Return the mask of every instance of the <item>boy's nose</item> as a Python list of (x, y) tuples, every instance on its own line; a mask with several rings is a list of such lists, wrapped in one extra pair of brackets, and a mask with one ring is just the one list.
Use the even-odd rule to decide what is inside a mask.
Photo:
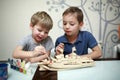
[(46, 33), (42, 32), (41, 31), (40, 35), (44, 35)]
[(68, 23), (65, 27), (68, 28), (70, 27)]

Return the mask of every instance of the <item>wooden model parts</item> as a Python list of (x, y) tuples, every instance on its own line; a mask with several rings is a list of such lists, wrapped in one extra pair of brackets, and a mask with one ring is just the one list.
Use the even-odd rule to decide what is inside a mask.
[[(55, 58), (51, 57), (52, 62), (50, 63), (49, 61), (47, 65), (41, 65), (45, 68), (51, 70), (59, 70), (63, 69), (61, 70), (66, 69), (80, 68), (85, 67), (94, 66), (94, 60), (90, 59), (92, 58), (86, 57), (82, 57), (76, 54), (75, 51), (76, 53), (76, 49), (74, 46), (72, 49), (72, 53), (68, 55), (63, 56), (65, 55), (64, 54), (60, 54), (55, 56)], [(47, 62), (46, 60), (45, 62)]]
[(94, 66), (94, 62), (91, 58), (85, 57), (81, 57), (77, 55), (74, 53), (73, 52), (73, 56), (70, 56), (66, 55), (65, 58), (63, 54), (61, 54), (56, 56), (56, 58), (51, 57), (52, 61), (50, 64), (50, 62), (46, 64), (48, 65), (41, 65), (46, 68), (47, 66), (47, 69), (55, 70), (59, 70), (63, 69), (61, 70), (66, 69), (80, 68), (85, 67)]

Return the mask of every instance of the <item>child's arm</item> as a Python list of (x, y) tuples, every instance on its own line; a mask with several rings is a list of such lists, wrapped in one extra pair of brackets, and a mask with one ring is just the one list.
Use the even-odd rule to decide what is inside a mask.
[(92, 59), (96, 59), (102, 56), (102, 54), (101, 50), (99, 46), (94, 46), (96, 47), (92, 48), (92, 52), (85, 55), (81, 55), (81, 56), (86, 57), (91, 57)]
[(36, 57), (31, 58), (27, 59), (32, 63), (41, 61), (48, 58), (49, 56), (49, 52), (45, 52), (44, 54)]
[(31, 63), (38, 62), (49, 57), (50, 53), (50, 50), (48, 53), (46, 50), (42, 45), (35, 47), (34, 52), (38, 52), (42, 54), (28, 59), (28, 61), (33, 62)]
[(25, 51), (21, 50), (24, 48), (21, 46), (17, 46), (13, 52), (13, 57), (18, 59), (21, 58), (19, 59), (24, 59), (34, 57), (40, 55), (41, 53), (37, 51)]

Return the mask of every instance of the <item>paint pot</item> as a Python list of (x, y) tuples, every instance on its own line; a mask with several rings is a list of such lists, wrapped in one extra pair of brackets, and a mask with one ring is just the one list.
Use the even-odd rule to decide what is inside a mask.
[(0, 63), (0, 80), (7, 80), (8, 76), (8, 64), (6, 63)]

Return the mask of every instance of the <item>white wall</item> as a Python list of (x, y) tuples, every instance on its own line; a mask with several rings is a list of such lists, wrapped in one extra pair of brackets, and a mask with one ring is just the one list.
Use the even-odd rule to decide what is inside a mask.
[[(87, 29), (89, 31), (93, 33), (97, 40), (102, 42), (105, 46), (104, 48), (104, 52), (107, 53), (106, 57), (107, 56), (110, 56), (110, 58), (112, 54), (108, 54), (109, 53), (112, 53), (112, 49), (114, 44), (105, 44), (107, 43), (111, 43), (111, 37), (109, 37), (108, 33), (115, 29), (117, 29), (118, 24), (120, 24), (120, 16), (117, 16), (119, 14), (120, 14), (119, 12), (115, 12), (115, 11), (119, 11), (116, 6), (118, 6), (117, 2), (107, 2), (107, 0), (0, 0), (0, 60), (6, 60), (6, 59), (11, 57), (12, 56), (12, 52), (16, 45), (18, 40), (22, 39), (25, 36), (31, 33), (29, 26), (30, 19), (33, 14), (38, 11), (45, 11), (49, 13), (52, 18), (54, 23), (53, 29), (50, 31), (50, 35), (55, 43), (56, 38), (61, 35), (63, 34), (63, 32), (61, 28), (59, 28), (59, 26), (62, 27), (62, 23), (60, 21), (62, 18), (62, 14), (64, 10), (70, 6), (76, 6), (82, 9), (84, 13), (84, 19), (85, 23), (83, 29)], [(109, 38), (108, 40), (104, 40), (107, 36), (107, 34)], [(99, 6), (100, 1), (102, 1), (102, 2), (101, 6)], [(114, 6), (110, 5), (113, 3)], [(109, 14), (112, 16), (111, 18), (109, 15)], [(115, 13), (116, 15), (114, 15), (114, 11)], [(116, 16), (118, 17), (116, 18), (115, 18)], [(99, 9), (102, 8), (101, 10)], [(100, 30), (101, 28), (101, 32)], [(107, 50), (106, 48), (107, 46)], [(100, 12), (101, 11), (103, 12)], [(110, 20), (112, 21), (109, 21)]]
[(52, 35), (54, 42), (56, 38), (57, 35), (62, 34), (62, 31), (60, 30), (58, 30), (57, 24), (55, 24), (56, 23), (58, 16), (59, 18), (61, 17), (60, 14), (56, 14), (48, 12), (48, 7), (45, 0), (0, 0), (0, 60), (4, 60), (10, 57), (11, 57), (13, 49), (14, 49), (17, 42), (17, 41), (21, 39), (25, 36), (31, 33), (30, 29), (29, 28), (29, 24), (31, 16), (37, 11), (43, 11), (41, 10), (47, 11), (50, 15), (52, 18), (55, 17), (53, 20), (54, 22), (54, 26), (54, 30), (51, 30), (50, 33), (51, 37)]

